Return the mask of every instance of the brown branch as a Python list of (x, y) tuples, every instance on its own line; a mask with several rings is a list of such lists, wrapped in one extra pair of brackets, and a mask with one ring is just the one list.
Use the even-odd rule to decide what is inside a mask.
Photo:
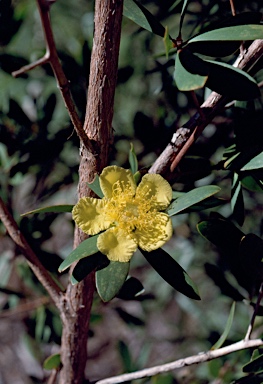
[(77, 113), (76, 108), (71, 95), (68, 81), (65, 75), (60, 62), (57, 52), (51, 26), (49, 11), (50, 6), (52, 2), (45, 0), (37, 0), (38, 7), (45, 38), (46, 46), (46, 52), (44, 57), (31, 64), (27, 65), (12, 73), (13, 76), (16, 77), (40, 65), (48, 63), (51, 65), (53, 71), (57, 81), (58, 87), (60, 91), (72, 123), (79, 137), (84, 145), (89, 151), (93, 152), (92, 146), (86, 135), (81, 121)]
[[(81, 149), (81, 159), (79, 171), (79, 197), (87, 196), (91, 193), (87, 187), (87, 182), (93, 180), (96, 174), (100, 173), (107, 164), (110, 145), (112, 141), (112, 122), (115, 90), (117, 74), (123, 4), (123, 0), (97, 0), (95, 6), (95, 26), (91, 62), (86, 114), (84, 129), (95, 150), (94, 152), (90, 152), (82, 144)], [(87, 343), (90, 313), (95, 285), (93, 272), (85, 279), (74, 287), (69, 283), (66, 295), (65, 312), (62, 317), (63, 323), (63, 328), (61, 352), (62, 367), (59, 384), (78, 384), (83, 383), (84, 371), (87, 358)], [(85, 235), (76, 227), (74, 245), (76, 246), (85, 239)]]
[[(175, 170), (179, 163), (190, 147), (200, 135), (204, 129), (224, 107), (230, 101), (229, 98), (225, 97), (214, 92), (212, 92), (206, 101), (202, 105), (200, 108), (202, 112), (198, 112), (192, 117), (181, 127), (175, 132), (171, 141), (149, 170), (150, 173), (160, 173), (167, 177), (169, 177), (170, 172)], [(253, 68), (263, 55), (263, 40), (255, 40), (250, 46), (245, 54), (240, 55), (236, 61), (235, 66), (247, 72), (253, 73)]]
[(206, 352), (202, 352), (196, 355), (191, 356), (174, 361), (173, 362), (164, 364), (134, 372), (100, 380), (95, 383), (97, 384), (115, 384), (138, 379), (155, 376), (155, 375), (167, 372), (187, 366), (207, 362), (214, 359), (227, 355), (231, 353), (250, 348), (255, 348), (263, 346), (263, 339), (256, 339), (254, 340), (242, 340), (238, 342), (222, 348), (215, 350), (210, 350)]
[(43, 286), (47, 291), (57, 307), (60, 308), (60, 301), (62, 293), (61, 289), (52, 278), (35, 254), (19, 229), (17, 224), (8, 210), (4, 203), (0, 197), (0, 218), (10, 236), (18, 247), (19, 247), (22, 253), (26, 258), (29, 265)]

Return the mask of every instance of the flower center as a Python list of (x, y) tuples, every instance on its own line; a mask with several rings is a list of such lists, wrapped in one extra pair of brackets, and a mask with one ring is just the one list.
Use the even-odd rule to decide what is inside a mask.
[(105, 208), (106, 216), (106, 220), (109, 220), (113, 225), (117, 225), (121, 229), (127, 233), (133, 232), (136, 228), (141, 229), (150, 226), (154, 219), (155, 215), (157, 211), (154, 207), (155, 198), (148, 195), (150, 191), (143, 196), (134, 196), (134, 194), (130, 187), (121, 183), (122, 182), (118, 181), (113, 185), (113, 191), (112, 198), (108, 202)]

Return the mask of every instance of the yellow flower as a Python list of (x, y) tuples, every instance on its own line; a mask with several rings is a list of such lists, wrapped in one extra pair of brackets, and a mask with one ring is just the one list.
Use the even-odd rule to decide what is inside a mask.
[(84, 232), (90, 235), (94, 235), (104, 231), (99, 236), (97, 242), (97, 246), (100, 252), (106, 255), (110, 261), (128, 262), (138, 247), (144, 250), (151, 251), (163, 246), (172, 236), (172, 225), (171, 220), (167, 214), (160, 212), (168, 207), (172, 198), (172, 190), (169, 184), (162, 176), (155, 174), (147, 174), (143, 176), (141, 181), (137, 188), (131, 171), (115, 166), (107, 166), (102, 172), (99, 179), (101, 189), (105, 197), (101, 199), (86, 197), (80, 199), (78, 203), (73, 207), (72, 215), (77, 225)]

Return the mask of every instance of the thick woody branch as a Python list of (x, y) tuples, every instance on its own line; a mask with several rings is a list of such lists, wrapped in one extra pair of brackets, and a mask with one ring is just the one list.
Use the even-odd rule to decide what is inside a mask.
[(131, 373), (121, 375), (97, 381), (96, 384), (115, 384), (154, 376), (158, 374), (164, 373), (187, 366), (207, 362), (214, 359), (227, 355), (231, 353), (250, 348), (257, 348), (263, 346), (263, 339), (256, 339), (254, 340), (242, 340), (238, 342), (222, 348), (215, 350), (210, 350), (206, 352), (202, 352), (196, 355), (191, 356), (177, 360), (173, 362), (145, 369)]
[[(229, 98), (225, 97), (214, 92), (212, 92), (205, 102), (200, 106), (200, 112), (198, 112), (192, 117), (181, 127), (175, 132), (171, 141), (149, 170), (150, 173), (159, 173), (168, 177), (169, 173), (174, 171), (177, 166), (190, 147), (200, 135), (204, 129), (223, 108), (230, 101)], [(255, 40), (248, 49), (247, 52), (239, 56), (234, 66), (235, 66), (247, 72), (252, 73), (254, 67), (263, 55), (263, 40)]]
[[(93, 180), (96, 174), (100, 173), (107, 164), (110, 146), (112, 139), (112, 122), (116, 81), (117, 75), (119, 50), (123, 4), (123, 0), (97, 0), (95, 6), (95, 26), (91, 59), (86, 115), (84, 127), (85, 133), (92, 144), (94, 151), (90, 151), (81, 144), (81, 159), (79, 171), (79, 197), (91, 195), (86, 183)], [(85, 279), (74, 287), (69, 283), (66, 295), (65, 310), (62, 320), (64, 325), (63, 330), (61, 352), (62, 368), (59, 381), (60, 384), (82, 384), (87, 358), (87, 343), (90, 313), (95, 285), (93, 272)], [(76, 247), (86, 236), (76, 227), (74, 246)]]
[(29, 265), (36, 276), (43, 286), (47, 291), (57, 307), (60, 308), (60, 301), (62, 293), (61, 289), (55, 282), (45, 268), (41, 263), (27, 242), (23, 235), (20, 231), (17, 224), (8, 210), (4, 203), (0, 197), (0, 218), (10, 236), (26, 258)]
[(13, 76), (16, 77), (40, 65), (48, 63), (51, 65), (53, 71), (57, 81), (58, 87), (60, 91), (72, 123), (79, 137), (84, 145), (89, 151), (93, 152), (92, 146), (85, 133), (83, 129), (82, 123), (79, 118), (70, 92), (68, 80), (67, 79), (62, 68), (57, 52), (51, 26), (49, 11), (50, 6), (52, 2), (45, 0), (37, 0), (39, 12), (40, 15), (46, 43), (46, 52), (44, 57), (31, 64), (27, 65), (12, 73)]

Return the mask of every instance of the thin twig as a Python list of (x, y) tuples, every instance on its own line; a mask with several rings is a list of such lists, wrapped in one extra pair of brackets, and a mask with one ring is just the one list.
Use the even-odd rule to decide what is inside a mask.
[(5, 205), (2, 199), (0, 197), (0, 218), (10, 236), (26, 258), (29, 265), (35, 274), (38, 279), (42, 284), (47, 291), (57, 307), (60, 308), (60, 300), (62, 293), (61, 289), (56, 283), (37, 257), (21, 232), (17, 224)]
[(65, 75), (57, 53), (50, 20), (49, 9), (52, 2), (49, 2), (45, 0), (37, 0), (39, 12), (44, 33), (45, 40), (46, 46), (46, 52), (44, 56), (40, 59), (13, 72), (12, 75), (16, 77), (40, 65), (48, 63), (51, 65), (53, 71), (57, 81), (58, 87), (60, 91), (70, 118), (73, 125), (79, 137), (88, 151), (92, 153), (94, 152), (93, 148), (85, 132), (81, 121), (77, 113), (76, 108), (71, 95), (68, 81)]
[[(149, 170), (149, 173), (157, 173), (162, 174), (169, 178), (170, 172), (175, 169), (192, 144), (193, 144), (200, 135), (204, 129), (213, 119), (218, 113), (221, 110), (231, 101), (228, 97), (225, 97), (215, 92), (212, 92), (205, 102), (201, 105), (200, 109), (202, 112), (202, 117), (198, 111), (193, 117), (192, 117), (181, 127), (175, 132), (171, 141), (154, 163)], [(247, 52), (239, 56), (234, 64), (234, 66), (252, 74), (254, 67), (263, 55), (263, 40), (258, 39), (253, 42), (248, 49)]]
[(187, 366), (206, 362), (220, 357), (225, 356), (231, 353), (250, 348), (254, 348), (259, 347), (263, 345), (263, 339), (256, 339), (254, 340), (242, 340), (238, 342), (222, 348), (215, 350), (210, 350), (206, 352), (202, 352), (196, 355), (191, 356), (174, 361), (170, 363), (160, 365), (131, 373), (125, 374), (104, 379), (97, 381), (96, 384), (116, 384), (124, 382), (142, 378), (155, 376), (155, 375), (167, 372)]
[(250, 339), (254, 324), (255, 320), (256, 317), (260, 306), (260, 303), (263, 297), (263, 283), (261, 283), (259, 291), (259, 294), (257, 300), (252, 317), (249, 325), (248, 328), (245, 338), (245, 340), (249, 340)]

